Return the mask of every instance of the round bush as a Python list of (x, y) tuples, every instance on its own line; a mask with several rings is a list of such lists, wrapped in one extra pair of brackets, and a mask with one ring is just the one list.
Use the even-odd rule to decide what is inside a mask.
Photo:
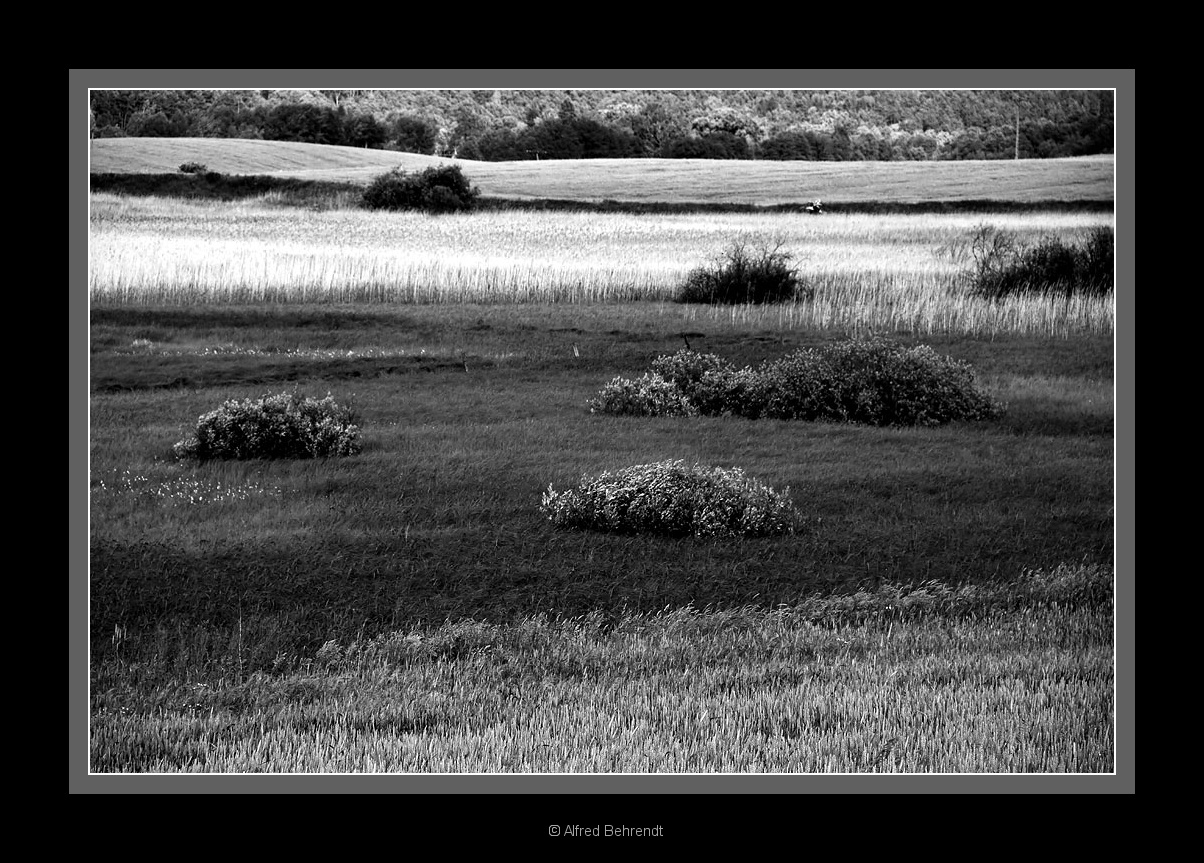
[(404, 210), (422, 210), (434, 213), (447, 213), (474, 209), (480, 190), (470, 184), (458, 164), (427, 168), (418, 173), (409, 173), (397, 168), (375, 178), (364, 191), (362, 200), (365, 206), (371, 209)]
[(782, 302), (810, 297), (792, 264), (793, 256), (782, 249), (782, 243), (772, 247), (763, 244), (754, 248), (741, 240), (731, 244), (713, 266), (696, 268), (688, 273), (676, 296), (677, 303), (737, 304), (761, 304)]
[(330, 395), (320, 400), (292, 393), (265, 395), (257, 399), (230, 399), (218, 408), (199, 417), (194, 435), (176, 443), (172, 450), (178, 458), (199, 460), (222, 459), (282, 458), (287, 459), (353, 455), (360, 451), (359, 430), (351, 410), (338, 406)]
[(588, 529), (618, 533), (648, 533), (702, 537), (751, 536), (793, 533), (796, 515), (787, 490), (780, 493), (745, 475), (742, 470), (684, 464), (680, 459), (630, 467), (583, 478), (577, 488), (558, 492), (550, 485), (542, 499), (541, 510), (557, 528)]
[(878, 337), (852, 340), (811, 351), (801, 351), (761, 367), (760, 372), (771, 395), (761, 414), (772, 418), (840, 421), (879, 426), (934, 426), (958, 420), (985, 420), (997, 416), (1003, 408), (975, 388), (973, 371), (969, 364), (938, 354), (926, 345), (906, 347), (886, 339)]

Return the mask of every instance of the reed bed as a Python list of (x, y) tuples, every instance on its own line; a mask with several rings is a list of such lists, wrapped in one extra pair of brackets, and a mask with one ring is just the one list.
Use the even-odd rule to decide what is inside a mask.
[(917, 215), (836, 214), (823, 217), (763, 213), (649, 215), (611, 213), (512, 211), (439, 216), (347, 210), (305, 211), (275, 207), (270, 200), (230, 203), (134, 198), (98, 193), (91, 196), (88, 293), (93, 304), (138, 305), (229, 303), (574, 303), (670, 301), (689, 270), (712, 261), (733, 240), (778, 242), (792, 255), (804, 282), (814, 290), (813, 300), (786, 306), (685, 310), (682, 314), (717, 320), (725, 316), (785, 328), (886, 329), (926, 333), (939, 332), (1060, 334), (1113, 332), (1114, 310), (1111, 300), (1018, 299), (996, 304), (967, 296), (963, 283), (970, 265), (969, 240), (977, 226), (988, 223), (1025, 241), (1053, 235), (1071, 241), (1112, 218), (1106, 215), (1080, 213)]

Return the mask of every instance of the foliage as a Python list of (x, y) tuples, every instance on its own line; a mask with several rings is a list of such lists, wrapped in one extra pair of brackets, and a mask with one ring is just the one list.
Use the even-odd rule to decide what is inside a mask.
[(1114, 230), (1108, 226), (1094, 227), (1080, 245), (1068, 244), (1058, 237), (1046, 236), (1033, 245), (1021, 245), (1012, 234), (984, 224), (975, 229), (970, 246), (974, 264), (970, 277), (971, 291), (974, 295), (993, 300), (1027, 294), (1051, 297), (1081, 295), (1101, 297), (1111, 294), (1114, 288)]
[(397, 168), (376, 177), (363, 193), (363, 204), (370, 209), (405, 210), (422, 210), (434, 213), (443, 213), (472, 210), (479, 196), (479, 189), (471, 185), (459, 165), (443, 165), (424, 169), (420, 172), (407, 172)]
[[(1015, 156), (1017, 110), (1021, 158), (1065, 157), (1114, 152), (1114, 93), (1104, 90), (949, 91), (701, 90), (550, 91), (546, 90), (98, 90), (90, 95), (92, 137), (222, 137), (379, 147), (428, 152), (429, 132), (391, 128), (397, 116), (417, 118), (436, 136), (436, 154), (495, 159), (628, 157), (741, 158), (836, 161), (858, 160), (1011, 159)], [(554, 107), (570, 97), (573, 111), (557, 112)]]
[(678, 536), (691, 535), (702, 537), (770, 535), (794, 532), (794, 508), (787, 491), (778, 493), (739, 470), (688, 465), (679, 459), (630, 467), (583, 478), (578, 488), (557, 492), (550, 486), (543, 496), (541, 509), (558, 528), (589, 529), (620, 533), (654, 533)]
[(655, 373), (649, 373), (635, 380), (616, 377), (599, 392), (598, 396), (588, 403), (591, 413), (643, 416), (695, 416), (700, 412), (686, 397), (677, 385)]
[(729, 132), (718, 131), (707, 134), (679, 137), (666, 144), (663, 148), (661, 154), (663, 158), (686, 159), (749, 159), (750, 155), (747, 140)]
[(810, 297), (810, 293), (803, 284), (791, 262), (794, 256), (782, 248), (783, 244), (779, 242), (772, 246), (764, 242), (755, 246), (742, 240), (732, 242), (713, 265), (695, 268), (688, 273), (676, 296), (677, 303), (739, 304), (759, 304), (780, 302)]
[(200, 417), (193, 435), (176, 443), (172, 450), (178, 458), (199, 460), (271, 458), (288, 459), (354, 455), (360, 451), (360, 431), (352, 411), (335, 403), (331, 395), (321, 400), (287, 392), (276, 395), (264, 395), (257, 399), (230, 399), (219, 408)]
[[(969, 364), (941, 355), (924, 345), (906, 347), (879, 336), (804, 350), (752, 367), (737, 369), (719, 357), (686, 350), (656, 359), (652, 366), (654, 376), (676, 386), (684, 403), (704, 415), (730, 415), (743, 417), (855, 423), (878, 426), (934, 426), (957, 420), (983, 420), (999, 416), (1004, 408), (974, 388), (974, 374)], [(647, 399), (639, 403), (639, 410), (623, 411), (625, 403), (611, 399), (609, 413), (654, 414), (655, 404), (677, 404), (665, 393), (657, 403)], [(609, 385), (611, 390), (631, 389), (631, 383), (617, 379)]]
[(420, 117), (405, 115), (394, 118), (392, 125), (391, 147), (401, 151), (431, 155), (435, 154), (438, 135), (438, 127)]
[(192, 161), (179, 164), (179, 171), (183, 173), (191, 173), (193, 174), (208, 173), (208, 168), (205, 164), (193, 161)]
[(881, 426), (935, 426), (958, 420), (982, 420), (996, 417), (1002, 409), (974, 387), (974, 374), (969, 364), (941, 355), (924, 345), (908, 347), (879, 337), (853, 340), (812, 352), (800, 352), (764, 366), (761, 373), (768, 381), (766, 388), (771, 394), (763, 415), (783, 419), (804, 418), (842, 421)]

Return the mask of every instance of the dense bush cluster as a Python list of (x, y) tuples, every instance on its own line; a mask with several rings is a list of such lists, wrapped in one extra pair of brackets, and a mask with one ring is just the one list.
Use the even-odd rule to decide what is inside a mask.
[(1045, 237), (1035, 244), (1027, 246), (1019, 244), (1011, 234), (983, 224), (975, 230), (970, 246), (975, 265), (970, 277), (972, 294), (996, 301), (1014, 295), (1068, 296), (1081, 295), (1101, 297), (1111, 294), (1114, 288), (1114, 230), (1110, 227), (1094, 227), (1081, 245), (1068, 245), (1057, 237)]
[(755, 367), (736, 368), (718, 356), (686, 350), (656, 359), (644, 380), (669, 382), (681, 398), (675, 398), (659, 384), (654, 388), (618, 378), (588, 404), (592, 412), (635, 415), (732, 415), (745, 417), (858, 423), (879, 426), (934, 426), (957, 420), (981, 420), (998, 416), (1003, 407), (975, 389), (973, 371), (968, 364), (940, 355), (927, 346), (906, 347), (877, 336), (797, 352)]
[(421, 210), (434, 213), (446, 213), (474, 209), (480, 190), (470, 184), (459, 165), (443, 165), (412, 173), (396, 168), (375, 178), (363, 192), (363, 204), (370, 209), (405, 210)]
[(753, 246), (742, 240), (731, 244), (712, 265), (695, 268), (688, 273), (675, 298), (680, 303), (738, 304), (763, 304), (810, 298), (810, 294), (802, 283), (792, 262), (793, 256), (782, 248), (780, 243), (772, 247), (767, 244)]
[(219, 408), (200, 417), (193, 435), (175, 444), (172, 450), (178, 458), (199, 460), (220, 459), (282, 458), (287, 459), (353, 455), (360, 451), (359, 430), (351, 410), (337, 405), (331, 395), (321, 400), (292, 393), (283, 393), (276, 395), (264, 395), (257, 399), (230, 399)]
[(736, 468), (728, 469), (689, 465), (677, 459), (604, 472), (592, 477), (583, 477), (578, 488), (557, 492), (550, 486), (543, 496), (541, 510), (558, 528), (587, 529), (619, 533), (655, 533), (679, 536), (690, 535), (702, 537), (771, 535), (794, 532), (795, 512), (787, 491), (778, 493)]
[(208, 172), (207, 166), (202, 163), (193, 161), (183, 163), (178, 166), (178, 170), (183, 173), (199, 174)]

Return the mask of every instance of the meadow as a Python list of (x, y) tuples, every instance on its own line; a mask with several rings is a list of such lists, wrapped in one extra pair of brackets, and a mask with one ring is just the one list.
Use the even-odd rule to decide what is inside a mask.
[(1028, 244), (1050, 235), (1075, 244), (1097, 225), (1111, 226), (1111, 216), (1090, 213), (831, 215), (823, 218), (760, 213), (654, 215), (582, 212), (501, 212), (453, 214), (435, 220), (420, 213), (384, 213), (349, 210), (302, 212), (265, 202), (222, 203), (151, 199), (97, 193), (92, 199), (89, 294), (92, 304), (131, 305), (218, 303), (562, 303), (669, 302), (690, 269), (710, 264), (732, 241), (772, 242), (791, 255), (813, 297), (807, 302), (762, 309), (725, 309), (726, 314), (773, 316), (776, 328), (968, 333), (1027, 332), (1063, 335), (1079, 332), (1110, 333), (1115, 325), (1110, 300), (1079, 297), (1059, 304), (1020, 296), (997, 302), (975, 299), (965, 289), (974, 232), (987, 224)]
[[(1114, 156), (1093, 156), (1074, 159), (942, 162), (813, 162), (723, 161), (698, 159), (574, 160), (511, 162), (457, 161), (485, 196), (529, 200), (605, 201), (672, 203), (735, 203), (768, 206), (821, 199), (838, 203), (871, 202), (993, 201), (997, 204), (1040, 202), (1110, 203), (1114, 196)], [(127, 138), (92, 140), (89, 146), (89, 170), (94, 173), (174, 173), (182, 163), (197, 162), (216, 172), (365, 184), (393, 166), (414, 172), (449, 160), (417, 154), (287, 142), (226, 139)]]
[[(484, 212), (452, 217), (302, 209), (271, 199), (210, 203), (94, 193), (90, 212), (90, 632), (91, 770), (100, 773), (1110, 773), (1114, 768), (1114, 306), (1110, 301), (973, 301), (964, 291), (968, 236), (984, 221), (1027, 237), (1077, 237), (1112, 216), (1075, 212), (843, 215)], [(634, 375), (685, 343), (748, 364), (871, 330), (972, 363), (982, 388), (1008, 405), (999, 419), (919, 429), (713, 417), (642, 418), (593, 416), (584, 405), (615, 374)], [(790, 536), (721, 540), (559, 531), (537, 512), (541, 493), (595, 471), (670, 458), (741, 468), (794, 496), (803, 528)], [(185, 463), (170, 454), (200, 416), (226, 399), (286, 390), (333, 396), (355, 408), (365, 439), (360, 455), (316, 460)], [(691, 307), (672, 302), (675, 281), (737, 237), (780, 239), (816, 289), (814, 300), (781, 306)], [(649, 175), (642, 199), (688, 195), (688, 180)], [(577, 166), (578, 182), (599, 190), (606, 172)]]

